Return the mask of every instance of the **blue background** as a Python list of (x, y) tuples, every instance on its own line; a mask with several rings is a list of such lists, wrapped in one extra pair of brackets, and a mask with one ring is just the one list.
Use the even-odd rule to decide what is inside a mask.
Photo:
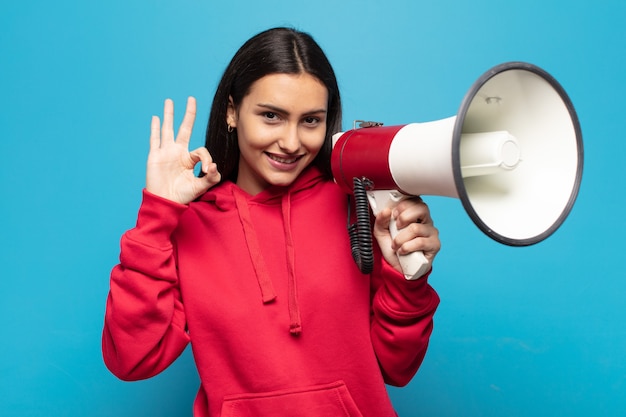
[(4, 2), (0, 16), (0, 168), (2, 191), (0, 201), (2, 285), (0, 289), (0, 416), (189, 416), (198, 381), (189, 350), (162, 375), (143, 382), (124, 383), (109, 374), (101, 360), (100, 337), (110, 269), (117, 261), (120, 235), (134, 224), (145, 174), (150, 115), (161, 113), (163, 99), (172, 96), (181, 112), (186, 96), (195, 95), (199, 102), (199, 118), (191, 145), (200, 147), (213, 90), (232, 53), (250, 36), (273, 25), (290, 25), (314, 34), (335, 66), (344, 100), (344, 129), (355, 119), (375, 119), (390, 124), (429, 121), (455, 115), (465, 92), (484, 71), (501, 62), (519, 60), (534, 63), (551, 73), (566, 89), (578, 112), (585, 145), (585, 167), (580, 195), (568, 220), (550, 239), (528, 248), (512, 248), (494, 243), (475, 227), (456, 198), (427, 197), (443, 243), (431, 282), (442, 298), (430, 349), (419, 373), (406, 389), (389, 388), (400, 416), (626, 416), (626, 297), (624, 194), (626, 140), (624, 136), (626, 1), (437, 1), (387, 0), (383, 2), (343, 0), (292, 1), (109, 0), (105, 2), (35, 0)]

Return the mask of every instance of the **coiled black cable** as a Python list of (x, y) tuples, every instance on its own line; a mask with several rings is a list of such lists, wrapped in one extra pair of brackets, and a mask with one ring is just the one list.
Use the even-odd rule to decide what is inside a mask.
[(367, 274), (372, 273), (374, 262), (369, 204), (366, 191), (372, 184), (370, 180), (366, 178), (353, 178), (353, 188), (356, 222), (351, 225), (350, 200), (348, 196), (348, 223), (347, 227), (350, 240), (352, 256), (356, 263), (362, 273)]

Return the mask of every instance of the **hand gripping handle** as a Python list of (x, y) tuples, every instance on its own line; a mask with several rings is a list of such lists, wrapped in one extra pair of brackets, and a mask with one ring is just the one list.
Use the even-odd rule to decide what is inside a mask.
[[(431, 265), (425, 256), (422, 251), (417, 251), (404, 255), (397, 255), (404, 275), (407, 280), (416, 280), (424, 275), (430, 269)], [(411, 197), (394, 190), (374, 190), (368, 192), (368, 199), (375, 215), (383, 208), (388, 207), (393, 209), (402, 200)], [(399, 232), (397, 228), (395, 219), (391, 218), (389, 229), (392, 238), (395, 238)]]

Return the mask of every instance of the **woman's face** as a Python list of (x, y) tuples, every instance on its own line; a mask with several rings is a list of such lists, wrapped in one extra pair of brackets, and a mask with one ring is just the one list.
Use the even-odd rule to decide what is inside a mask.
[(284, 74), (280, 73), (265, 76), (253, 83), (248, 94), (243, 99), (237, 110), (230, 100), (226, 121), (237, 131), (240, 154), (238, 169), (237, 185), (253, 196), (272, 185), (289, 186), (313, 160), (321, 149), (325, 139), (327, 114), (328, 92), (325, 86), (316, 78), (308, 74)]

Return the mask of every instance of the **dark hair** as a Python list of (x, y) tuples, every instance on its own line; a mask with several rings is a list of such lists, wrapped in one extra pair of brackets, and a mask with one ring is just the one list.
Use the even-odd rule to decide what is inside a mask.
[(207, 128), (205, 144), (224, 180), (236, 181), (238, 165), (240, 154), (236, 129), (228, 133), (227, 118), (227, 110), (230, 96), (237, 108), (248, 93), (252, 84), (264, 76), (277, 73), (294, 74), (308, 73), (321, 81), (328, 89), (327, 128), (325, 141), (319, 153), (312, 163), (317, 166), (327, 177), (331, 179), (330, 158), (332, 147), (332, 135), (341, 130), (341, 102), (337, 81), (333, 69), (324, 52), (310, 35), (290, 28), (279, 27), (267, 30), (256, 35), (243, 44), (234, 56), (227, 67), (217, 88), (213, 101)]

